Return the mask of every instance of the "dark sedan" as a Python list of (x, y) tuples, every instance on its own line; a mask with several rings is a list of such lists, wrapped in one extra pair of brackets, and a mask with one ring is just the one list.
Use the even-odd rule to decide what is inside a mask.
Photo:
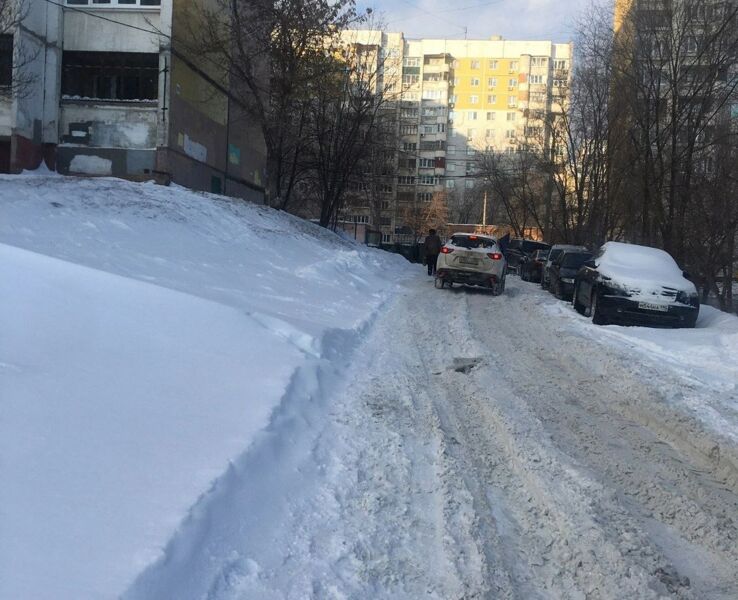
[(550, 251), (549, 249), (539, 249), (534, 252), (531, 258), (527, 260), (520, 265), (520, 273), (521, 279), (525, 281), (541, 282), (542, 270)]
[(508, 269), (516, 272), (520, 275), (520, 266), (532, 255), (534, 251), (541, 249), (549, 249), (550, 245), (545, 243), (532, 240), (520, 239), (513, 239), (510, 242), (505, 253), (508, 265)]
[(628, 325), (647, 325), (669, 327), (695, 327), (699, 312), (699, 299), (695, 286), (687, 279), (669, 254), (659, 249), (616, 242), (606, 242), (592, 260), (586, 262), (577, 274), (572, 302), (577, 311), (592, 318), (594, 324), (618, 323)]
[(552, 264), (549, 269), (549, 289), (556, 297), (561, 299), (570, 300), (572, 297), (576, 275), (585, 262), (591, 260), (593, 256), (592, 253), (578, 250), (563, 251)]

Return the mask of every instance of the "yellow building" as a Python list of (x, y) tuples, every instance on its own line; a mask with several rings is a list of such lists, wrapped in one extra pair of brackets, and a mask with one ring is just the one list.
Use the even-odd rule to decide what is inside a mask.
[[(547, 115), (559, 109), (569, 86), (572, 51), (571, 44), (559, 44), (548, 41), (512, 41), (496, 36), (486, 40), (406, 39), (402, 33), (384, 33), (377, 31), (350, 32), (354, 39), (379, 46), (388, 66), (383, 80), (384, 88), (396, 89), (399, 114), (399, 151), (397, 179), (388, 195), (387, 212), (380, 224), (385, 242), (394, 241), (403, 224), (403, 205), (429, 202), (433, 195), (446, 192), (451, 202), (463, 203), (465, 195), (473, 194), (478, 182), (475, 171), (477, 153), (490, 149), (505, 153), (513, 153), (524, 147), (545, 151), (549, 145), (550, 133), (547, 129)], [(394, 65), (401, 65), (401, 72)]]

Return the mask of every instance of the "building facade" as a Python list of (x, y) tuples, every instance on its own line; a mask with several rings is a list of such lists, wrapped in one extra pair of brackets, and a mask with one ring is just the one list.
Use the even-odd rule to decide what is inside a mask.
[(345, 218), (369, 223), (370, 228), (381, 230), (384, 243), (412, 241), (408, 214), (419, 210), (442, 194), (449, 205), (463, 204), (468, 197), (479, 193), (478, 158), (480, 153), (491, 151), (510, 154), (526, 150), (546, 152), (550, 144), (549, 115), (561, 108), (569, 87), (572, 53), (572, 44), (558, 44), (548, 41), (508, 41), (496, 36), (487, 40), (405, 39), (403, 33), (351, 32), (361, 43), (377, 45), (383, 58), (384, 77), (379, 82), (398, 115), (396, 176), (383, 183), (384, 199), (378, 222), (370, 209), (354, 201)]
[(175, 182), (188, 187), (263, 201), (263, 184), (266, 153), (260, 131), (251, 125), (229, 93), (229, 83), (216, 66), (199, 63), (179, 40), (186, 40), (193, 26), (184, 10), (196, 4), (161, 0), (61, 0), (57, 3), (17, 0), (18, 20), (0, 39), (0, 56), (12, 52), (11, 78), (17, 83), (11, 93), (0, 95), (0, 171), (11, 172), (36, 168), (44, 158), (48, 166), (65, 174), (106, 175), (135, 179), (156, 179)]

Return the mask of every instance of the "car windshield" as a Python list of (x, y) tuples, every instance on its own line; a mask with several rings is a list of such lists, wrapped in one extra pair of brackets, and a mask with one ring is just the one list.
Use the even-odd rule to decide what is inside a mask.
[(522, 251), (527, 254), (532, 254), (536, 250), (541, 249), (545, 249), (549, 248), (548, 244), (541, 242), (532, 241), (528, 240), (524, 240), (522, 244)]
[(562, 267), (567, 268), (573, 269), (577, 269), (581, 267), (586, 261), (592, 259), (592, 254), (588, 253), (566, 253), (562, 260)]
[(546, 260), (549, 254), (550, 250), (537, 250), (535, 254), (535, 259), (540, 260)]
[(549, 254), (548, 256), (548, 260), (552, 262), (556, 260), (561, 254), (563, 251), (563, 249), (552, 249)]
[(496, 244), (494, 239), (477, 236), (457, 235), (459, 236), (453, 236), (451, 242), (454, 246), (473, 249), (474, 248), (493, 248)]

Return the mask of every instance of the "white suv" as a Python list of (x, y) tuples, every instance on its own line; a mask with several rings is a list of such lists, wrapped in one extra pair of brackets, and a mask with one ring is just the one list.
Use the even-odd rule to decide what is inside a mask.
[(505, 284), (506, 261), (495, 239), (487, 235), (463, 233), (455, 233), (442, 248), (437, 261), (435, 286), (440, 289), (447, 285), (451, 288), (454, 283), (487, 287), (491, 289), (496, 296), (504, 292)]

